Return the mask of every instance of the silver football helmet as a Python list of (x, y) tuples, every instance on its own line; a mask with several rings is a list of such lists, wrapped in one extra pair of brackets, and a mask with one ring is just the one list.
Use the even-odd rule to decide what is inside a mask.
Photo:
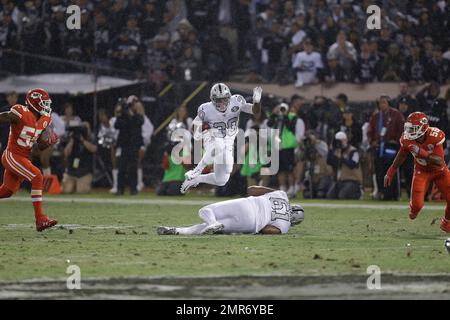
[(218, 83), (213, 85), (210, 92), (210, 98), (213, 103), (218, 111), (220, 112), (224, 112), (226, 111), (231, 97), (231, 93), (229, 88), (228, 87), (228, 86), (223, 83)]
[(300, 205), (292, 205), (290, 211), (290, 222), (292, 226), (295, 225), (300, 224), (304, 219), (304, 210), (302, 206)]

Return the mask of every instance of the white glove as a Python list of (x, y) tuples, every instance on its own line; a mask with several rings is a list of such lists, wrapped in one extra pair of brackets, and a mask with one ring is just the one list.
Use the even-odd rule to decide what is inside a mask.
[(253, 103), (260, 103), (262, 95), (262, 88), (260, 87), (255, 87), (253, 90)]

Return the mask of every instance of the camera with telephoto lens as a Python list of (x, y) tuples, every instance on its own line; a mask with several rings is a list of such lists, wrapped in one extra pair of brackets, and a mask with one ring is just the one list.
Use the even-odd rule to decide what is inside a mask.
[(85, 140), (87, 137), (87, 130), (86, 126), (82, 125), (78, 126), (72, 126), (67, 129), (69, 133), (69, 137), (73, 138), (77, 142), (81, 140), (81, 138), (82, 136)]

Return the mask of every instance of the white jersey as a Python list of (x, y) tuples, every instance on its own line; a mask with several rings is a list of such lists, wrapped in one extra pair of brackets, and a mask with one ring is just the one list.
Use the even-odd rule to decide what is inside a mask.
[(288, 198), (284, 191), (274, 191), (261, 196), (254, 197), (252, 196), (245, 198), (230, 200), (209, 205), (206, 207), (212, 209), (216, 219), (220, 223), (224, 224), (224, 233), (259, 233), (266, 225), (272, 225), (280, 229), (281, 233), (287, 233), (290, 226), (290, 221), (289, 214), (290, 206)]
[(297, 54), (294, 60), (293, 65), (293, 69), (301, 68), (301, 71), (297, 71), (297, 83), (300, 85), (307, 84), (315, 81), (316, 77), (317, 69), (323, 68), (323, 65), (320, 53), (316, 52), (312, 52), (309, 54), (304, 51)]
[(252, 114), (252, 104), (246, 103), (245, 99), (240, 95), (232, 95), (229, 104), (225, 112), (218, 111), (212, 102), (202, 104), (198, 109), (197, 116), (204, 122), (208, 123), (211, 128), (212, 135), (216, 138), (230, 139), (233, 141), (237, 134), (238, 130), (239, 115), (241, 111)]

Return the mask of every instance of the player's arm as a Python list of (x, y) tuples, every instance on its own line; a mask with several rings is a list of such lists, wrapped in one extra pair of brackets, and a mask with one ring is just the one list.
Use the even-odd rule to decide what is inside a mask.
[(441, 166), (443, 163), (443, 161), (441, 157), (437, 155), (431, 154), (433, 155), (430, 155), (427, 159), (427, 161), (431, 164), (438, 166)]
[(39, 150), (44, 150), (53, 145), (59, 142), (59, 138), (58, 136), (51, 127), (47, 127), (44, 131), (39, 137), (37, 141)]
[(20, 120), (20, 116), (15, 113), (11, 111), (7, 111), (0, 113), (0, 124), (5, 123), (11, 123), (18, 124)]
[(275, 189), (270, 188), (262, 186), (249, 186), (247, 189), (247, 191), (248, 195), (253, 196), (260, 196), (265, 194), (268, 193), (276, 191)]
[(384, 178), (384, 187), (388, 187), (391, 184), (394, 177), (397, 172), (398, 168), (403, 164), (407, 157), (408, 154), (402, 147), (397, 154), (394, 160), (392, 165), (389, 168)]
[(265, 227), (261, 229), (259, 233), (262, 234), (281, 234), (281, 230), (278, 228), (272, 225), (266, 225)]
[(195, 140), (199, 140), (202, 139), (203, 133), (202, 127), (203, 125), (203, 120), (197, 115), (195, 119), (193, 121), (193, 136)]
[(260, 87), (255, 87), (253, 90), (253, 100), (252, 113), (255, 115), (260, 113), (261, 111), (261, 103), (260, 103), (262, 95), (262, 88)]

